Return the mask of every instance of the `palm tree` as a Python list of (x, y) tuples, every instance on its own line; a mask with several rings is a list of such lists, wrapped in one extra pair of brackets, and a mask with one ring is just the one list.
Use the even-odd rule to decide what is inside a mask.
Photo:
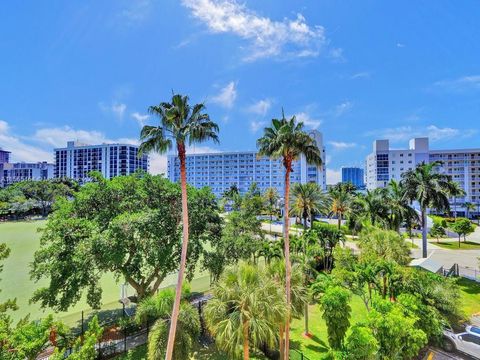
[(149, 112), (159, 117), (161, 125), (155, 126), (146, 125), (142, 128), (140, 136), (141, 144), (139, 150), (140, 154), (152, 151), (162, 154), (176, 146), (180, 164), (182, 203), (183, 238), (181, 256), (181, 261), (176, 288), (176, 294), (172, 314), (166, 354), (166, 360), (170, 360), (172, 356), (180, 305), (182, 285), (185, 271), (189, 234), (186, 171), (186, 146), (210, 140), (218, 143), (218, 125), (211, 120), (208, 114), (204, 113), (205, 108), (204, 104), (188, 105), (189, 98), (176, 93), (172, 98), (171, 103), (165, 102), (149, 107)]
[(464, 191), (463, 187), (461, 187), (459, 183), (454, 181), (451, 181), (451, 186), (449, 191), (449, 195), (453, 197), (454, 211), (454, 217), (456, 220), (457, 216), (457, 197), (461, 197), (465, 196), (466, 192)]
[[(307, 332), (308, 335), (308, 305), (307, 290), (304, 284), (304, 275), (302, 267), (300, 264), (293, 264), (291, 274), (291, 305), (289, 311), (290, 316), (294, 318), (300, 318), (305, 307), (307, 316), (306, 320)], [(273, 261), (266, 269), (266, 274), (276, 285), (280, 289), (284, 289), (286, 281), (286, 271), (285, 262), (281, 261)], [(285, 347), (283, 347), (285, 331), (285, 323), (284, 318), (280, 318), (278, 322), (280, 359), (283, 359), (285, 355)]]
[[(292, 171), (292, 164), (296, 160), (303, 154), (309, 164), (322, 165), (321, 153), (314, 139), (303, 130), (303, 122), (297, 122), (295, 116), (287, 120), (282, 110), (282, 119), (272, 119), (271, 127), (264, 128), (264, 135), (257, 142), (259, 156), (267, 156), (276, 159), (281, 159), (285, 169), (284, 194), (284, 247), (286, 267), (286, 296), (288, 308), (291, 303), (290, 285), (291, 269), (289, 241), (289, 205), (290, 183), (290, 175)], [(285, 330), (285, 359), (289, 359), (289, 316), (287, 316)]]
[(387, 189), (387, 193), (386, 204), (389, 210), (389, 217), (388, 221), (389, 223), (390, 229), (394, 230), (400, 233), (400, 228), (403, 222), (412, 223), (418, 221), (419, 219), (417, 212), (410, 206), (409, 201), (405, 197), (405, 189), (402, 183), (392, 179), (389, 183)]
[(466, 210), (466, 217), (469, 218), (470, 218), (470, 211), (475, 211), (476, 207), (476, 205), (470, 202), (466, 202), (465, 201), (464, 206)]
[(243, 354), (243, 359), (249, 359), (250, 347), (255, 348), (265, 344), (269, 346), (274, 346), (276, 342), (275, 328), (279, 321), (285, 318), (286, 308), (285, 298), (275, 282), (266, 276), (263, 270), (258, 267), (241, 261), (237, 266), (227, 268), (220, 280), (213, 289), (213, 297), (205, 307), (205, 318), (207, 326), (214, 337), (218, 347), (225, 351), (232, 357), (237, 358)]
[(385, 188), (378, 188), (373, 190), (367, 190), (366, 194), (360, 198), (363, 206), (363, 210), (366, 216), (370, 221), (373, 226), (377, 225), (378, 223), (383, 224), (387, 223), (388, 213), (387, 203), (386, 200), (387, 196), (387, 192)]
[[(143, 324), (149, 321), (155, 321), (154, 325), (148, 339), (148, 360), (161, 360), (165, 358), (165, 350), (168, 339), (168, 330), (175, 293), (172, 289), (165, 289), (153, 296), (146, 298), (140, 302), (136, 310), (135, 319), (138, 324)], [(196, 308), (187, 301), (183, 300), (180, 307), (180, 311), (178, 321), (178, 336), (175, 337), (174, 350), (172, 355), (173, 359), (182, 360), (188, 358), (189, 354), (193, 347), (194, 343), (198, 337), (200, 332), (200, 321), (199, 314)], [(189, 295), (189, 289), (184, 289), (182, 295), (184, 299)]]
[(442, 163), (437, 161), (430, 163), (421, 163), (413, 170), (408, 171), (402, 175), (402, 184), (405, 190), (405, 199), (412, 201), (418, 201), (421, 212), (422, 236), (422, 257), (427, 258), (427, 210), (431, 208), (441, 211), (445, 211), (449, 209), (449, 197), (451, 193), (452, 185), (451, 177), (447, 175), (438, 173), (434, 170)]
[(345, 216), (352, 208), (354, 198), (352, 190), (350, 186), (345, 186), (346, 184), (340, 183), (330, 188), (329, 192), (330, 204), (331, 209), (330, 210), (331, 214), (336, 216), (338, 220), (338, 229), (340, 229), (342, 220)]
[(304, 230), (307, 230), (307, 220), (310, 219), (310, 225), (312, 227), (314, 215), (324, 212), (327, 207), (327, 200), (317, 183), (309, 183), (303, 184), (297, 183), (292, 187), (291, 210), (291, 214), (299, 217), (303, 219)]
[(268, 187), (265, 191), (263, 195), (266, 210), (270, 216), (270, 233), (271, 231), (271, 227), (273, 220), (273, 215), (276, 214), (278, 205), (279, 197), (279, 195), (277, 189), (272, 187)]

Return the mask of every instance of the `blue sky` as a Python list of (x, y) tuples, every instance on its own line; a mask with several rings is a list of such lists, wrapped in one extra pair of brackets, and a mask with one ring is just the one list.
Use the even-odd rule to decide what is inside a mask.
[[(192, 102), (206, 102), (208, 112), (221, 128), (221, 144), (196, 146), (195, 151), (252, 149), (264, 126), (284, 108), (288, 115), (295, 114), (308, 125), (323, 132), (327, 148), (329, 182), (336, 181), (342, 165), (362, 165), (374, 138), (390, 138), (394, 146), (405, 147), (412, 136), (430, 136), (432, 148), (479, 147), (480, 81), (480, 27), (478, 21), (480, 1), (404, 1), (400, 2), (319, 0), (301, 1), (164, 0), (112, 1), (40, 1), (2, 2), (0, 9), (0, 146), (13, 152), (14, 161), (52, 160), (52, 147), (63, 146), (69, 138), (87, 142), (120, 141), (137, 142), (141, 123), (156, 123), (147, 113), (148, 106), (169, 99), (172, 90), (190, 95)], [(165, 157), (154, 156), (151, 169), (158, 172), (165, 168)]]

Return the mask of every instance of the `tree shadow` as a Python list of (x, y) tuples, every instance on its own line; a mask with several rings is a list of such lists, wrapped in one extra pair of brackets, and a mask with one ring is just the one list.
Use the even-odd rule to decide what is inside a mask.
[[(329, 351), (329, 346), (321, 339), (315, 335), (310, 336), (310, 340), (314, 342), (316, 344), (307, 344), (303, 343), (304, 348), (308, 349), (315, 352), (324, 353)], [(301, 351), (301, 346), (302, 342), (297, 340), (290, 340), (292, 350), (293, 349), (295, 349)]]

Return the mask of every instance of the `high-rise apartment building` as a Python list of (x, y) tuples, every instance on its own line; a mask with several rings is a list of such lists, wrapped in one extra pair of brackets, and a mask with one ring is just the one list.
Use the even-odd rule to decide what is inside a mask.
[(147, 172), (149, 167), (149, 159), (147, 155), (138, 156), (138, 146), (127, 144), (112, 144), (88, 145), (70, 141), (65, 148), (58, 148), (54, 149), (54, 158), (55, 164), (54, 177), (59, 178), (66, 177), (74, 179), (80, 182), (88, 181), (88, 174), (92, 171), (96, 171), (101, 172), (104, 177), (108, 179), (118, 176), (134, 174), (138, 169)]
[[(441, 161), (442, 165), (437, 168), (436, 171), (449, 175), (464, 189), (466, 193), (465, 197), (455, 199), (456, 204), (455, 207), (457, 212), (461, 215), (466, 215), (466, 210), (463, 205), (466, 201), (480, 206), (480, 149), (431, 150), (429, 147), (429, 138), (415, 138), (410, 141), (408, 149), (399, 150), (390, 148), (388, 140), (375, 140), (373, 146), (373, 152), (367, 156), (366, 162), (367, 180), (367, 189), (374, 189), (380, 187), (385, 187), (391, 179), (401, 180), (402, 173), (415, 168), (418, 163), (426, 162)], [(470, 211), (471, 215), (478, 214), (478, 206), (476, 211)]]
[[(196, 187), (210, 187), (216, 196), (220, 196), (228, 189), (235, 184), (241, 193), (245, 193), (252, 183), (256, 183), (262, 192), (271, 187), (276, 188), (281, 195), (284, 191), (284, 168), (281, 160), (274, 160), (264, 157), (258, 157), (257, 151), (222, 152), (187, 155), (186, 161), (187, 175), (187, 182)], [(308, 164), (303, 154), (293, 165), (293, 171), (290, 178), (292, 183), (302, 183), (313, 182), (318, 184), (322, 189), (326, 189), (325, 152), (322, 134), (316, 130), (309, 133), (314, 137), (322, 155), (323, 164), (319, 166)], [(180, 180), (179, 157), (171, 154), (168, 158), (168, 178), (172, 181), (176, 182)]]
[(342, 176), (342, 182), (345, 183), (349, 183), (353, 184), (356, 188), (361, 190), (365, 188), (364, 173), (364, 172), (363, 168), (357, 167), (343, 167), (341, 168)]

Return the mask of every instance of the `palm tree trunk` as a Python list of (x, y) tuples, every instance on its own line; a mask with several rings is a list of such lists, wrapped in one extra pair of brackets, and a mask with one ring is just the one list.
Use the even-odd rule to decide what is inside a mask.
[(291, 287), (291, 270), (290, 255), (289, 232), (289, 204), (290, 182), (291, 163), (291, 159), (285, 159), (285, 163), (286, 167), (285, 176), (284, 213), (284, 239), (285, 253), (286, 275), (285, 285), (286, 291), (287, 309), (287, 313), (285, 329), (285, 340), (284, 359), (289, 360), (289, 339), (290, 325)]
[(182, 204), (183, 241), (182, 243), (181, 260), (177, 281), (175, 299), (172, 313), (165, 359), (170, 360), (172, 359), (175, 337), (180, 305), (183, 280), (185, 271), (189, 236), (189, 223), (188, 214), (187, 189), (185, 159), (185, 145), (181, 143), (177, 145), (178, 154), (180, 162), (181, 182)]
[(279, 351), (280, 355), (279, 359), (282, 360), (284, 360), (284, 351), (285, 347), (284, 340), (284, 328), (282, 324), (281, 324), (279, 328)]
[(422, 225), (422, 257), (425, 258), (427, 257), (427, 218), (426, 209), (424, 208), (421, 209)]
[(309, 307), (308, 301), (305, 301), (304, 308), (304, 335), (309, 336)]
[(338, 228), (340, 231), (341, 227), (342, 215), (341, 213), (338, 213)]
[(243, 359), (245, 360), (249, 360), (249, 333), (248, 328), (249, 326), (248, 321), (244, 321), (243, 326)]

